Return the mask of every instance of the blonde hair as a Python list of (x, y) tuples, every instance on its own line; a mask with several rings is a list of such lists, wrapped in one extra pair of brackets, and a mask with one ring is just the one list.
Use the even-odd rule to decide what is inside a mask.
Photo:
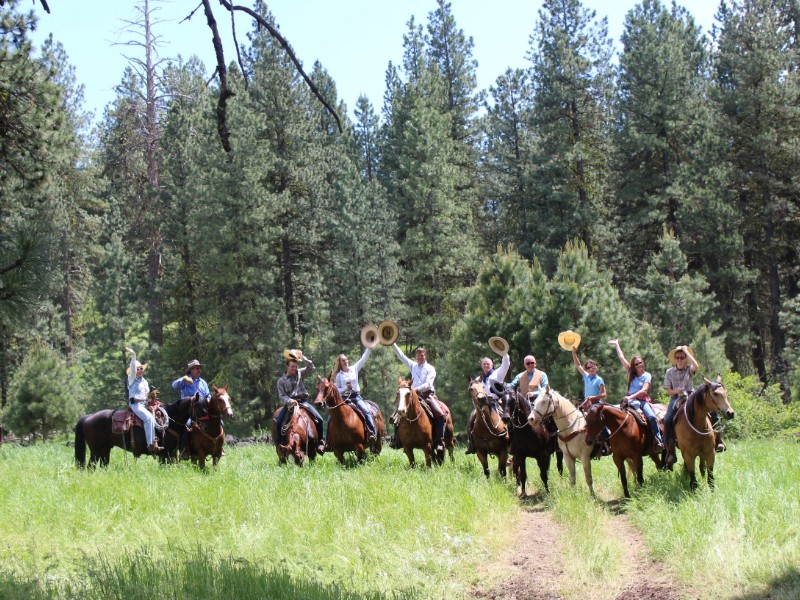
[(346, 354), (340, 354), (336, 359), (334, 366), (330, 374), (329, 379), (334, 380), (337, 375), (341, 370), (341, 359), (343, 358), (347, 359)]

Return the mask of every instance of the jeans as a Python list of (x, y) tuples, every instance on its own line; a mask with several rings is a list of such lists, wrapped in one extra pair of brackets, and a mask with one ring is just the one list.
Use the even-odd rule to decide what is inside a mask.
[(359, 408), (363, 413), (366, 419), (367, 426), (371, 435), (375, 436), (376, 434), (375, 426), (372, 414), (370, 408), (360, 395), (351, 396), (350, 401), (355, 402)]
[(681, 397), (678, 395), (673, 395), (670, 400), (664, 420), (665, 438), (665, 443), (669, 446), (673, 433), (673, 421), (675, 416), (677, 400)]
[(146, 442), (148, 447), (154, 444), (155, 438), (155, 418), (151, 412), (146, 407), (144, 402), (136, 401), (131, 401), (129, 405), (132, 411), (141, 419), (143, 423)]
[[(298, 401), (298, 404), (308, 411), (314, 421), (318, 434), (318, 442), (321, 443), (324, 439), (324, 424), (322, 417), (312, 404), (306, 401)], [(283, 407), (276, 417), (276, 433), (279, 439), (274, 441), (276, 444), (280, 442), (282, 427), (288, 411), (288, 405), (284, 405)]]
[(656, 416), (649, 402), (645, 402), (638, 400), (630, 400), (628, 403), (631, 408), (637, 409), (641, 408), (647, 419), (652, 433), (655, 439), (663, 443), (662, 440)]

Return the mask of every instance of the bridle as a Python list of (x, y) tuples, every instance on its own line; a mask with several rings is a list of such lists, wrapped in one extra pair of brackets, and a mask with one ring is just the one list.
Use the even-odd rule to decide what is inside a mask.
[[(556, 400), (551, 393), (543, 391), (541, 393), (545, 394), (548, 400), (547, 409), (543, 412), (536, 409), (536, 402), (535, 400), (532, 406), (532, 412), (536, 414), (542, 422), (548, 417), (552, 415), (555, 419), (555, 414), (556, 409), (561, 407), (561, 402)], [(558, 429), (557, 432), (559, 434), (572, 428), (579, 422), (580, 416), (579, 414), (573, 422), (562, 429)], [(559, 417), (565, 419), (577, 412), (581, 412), (579, 408), (573, 407), (572, 411)], [(570, 435), (573, 435), (580, 432), (576, 432)]]
[[(621, 430), (625, 425), (628, 419), (632, 415), (627, 410), (622, 412), (622, 409), (618, 409), (603, 402), (599, 402), (592, 407), (586, 412), (587, 418), (589, 413), (594, 412), (599, 413), (599, 418), (604, 427), (606, 427), (605, 415), (603, 409), (606, 407), (614, 409), (624, 413), (625, 416), (621, 424), (609, 436), (609, 440)], [(593, 442), (597, 437), (596, 435), (591, 438), (586, 438)], [(588, 417), (587, 419), (587, 425), (588, 423)]]
[[(407, 412), (400, 418), (404, 419), (409, 422), (416, 422), (424, 411), (422, 410), (418, 396), (417, 397), (417, 413), (415, 418), (411, 419), (407, 416)], [(412, 389), (410, 385), (405, 385), (398, 387), (396, 394), (398, 406), (399, 409), (399, 396), (400, 390), (405, 388), (409, 390), (408, 397), (414, 398), (415, 394), (414, 390)], [(410, 406), (411, 402), (408, 402), (409, 407)]]
[(342, 406), (347, 403), (340, 396), (338, 404), (331, 406), (328, 404), (328, 400), (333, 399), (336, 403), (335, 395), (338, 391), (333, 383), (332, 383), (326, 379), (322, 379), (321, 382), (325, 387), (325, 393), (322, 398), (322, 401), (325, 405), (328, 410), (333, 410)]
[[(511, 425), (516, 429), (522, 429), (530, 426), (528, 419), (532, 408), (525, 414), (523, 409), (519, 405), (528, 400), (513, 389), (506, 389), (505, 394), (504, 394), (508, 399), (505, 401), (506, 411), (510, 402), (513, 400), (513, 410), (510, 416)], [(517, 419), (518, 415), (522, 415), (522, 420)]]
[[(685, 419), (690, 428), (697, 434), (703, 436), (709, 436), (719, 432), (712, 427), (707, 431), (701, 431), (696, 428), (691, 421), (687, 412), (687, 407), (690, 401), (686, 400), (683, 405), (683, 411)], [(707, 391), (710, 395), (714, 394), (718, 388), (723, 386), (721, 384), (717, 384), (715, 388), (710, 386)], [(693, 400), (696, 409), (696, 401), (697, 397), (695, 396)], [(708, 408), (706, 408), (706, 423), (707, 421)], [(706, 401), (703, 397), (703, 405), (706, 406)], [(704, 391), (703, 396), (706, 395)]]
[[(476, 410), (490, 435), (497, 437), (504, 437), (508, 435), (508, 429), (498, 414), (498, 420), (500, 425), (502, 425), (502, 430), (487, 421), (485, 413), (483, 409), (488, 407), (492, 411), (488, 401), (488, 397), (486, 394), (481, 381), (475, 381), (470, 384), (469, 391), (472, 402), (475, 406)], [(478, 394), (482, 393), (483, 396), (473, 394), (473, 390), (477, 384), (482, 387)], [(478, 402), (483, 399), (483, 403)]]

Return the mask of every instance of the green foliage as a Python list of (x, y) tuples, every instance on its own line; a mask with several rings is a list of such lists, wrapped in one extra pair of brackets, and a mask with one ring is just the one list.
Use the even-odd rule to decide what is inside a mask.
[(728, 392), (728, 400), (735, 413), (735, 419), (725, 422), (727, 435), (733, 439), (768, 438), (787, 436), (800, 431), (800, 403), (794, 402), (785, 405), (782, 401), (781, 391), (779, 385), (764, 386), (753, 376), (744, 377), (736, 373), (729, 373), (723, 376), (723, 382)]

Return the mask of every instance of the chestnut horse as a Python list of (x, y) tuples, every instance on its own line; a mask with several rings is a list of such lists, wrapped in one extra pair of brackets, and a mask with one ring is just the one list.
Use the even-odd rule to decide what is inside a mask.
[(563, 473), (563, 455), (550, 441), (550, 435), (543, 424), (532, 425), (528, 420), (531, 410), (530, 402), (510, 386), (506, 386), (503, 395), (503, 403), (504, 407), (503, 420), (511, 428), (511, 450), (519, 495), (523, 498), (527, 496), (526, 491), (527, 472), (526, 465), (526, 458), (531, 457), (536, 459), (540, 472), (540, 476), (546, 491), (549, 491), (548, 482), (548, 474), (552, 452), (557, 451), (557, 464), (559, 473)]
[(286, 464), (289, 456), (293, 457), (297, 466), (302, 466), (306, 456), (313, 462), (317, 455), (317, 448), (320, 442), (317, 438), (317, 431), (315, 423), (308, 413), (297, 403), (287, 411), (287, 415), (283, 426), (287, 431), (287, 443), (283, 445), (283, 434), (276, 429), (276, 418), (282, 407), (274, 412), (272, 422), (272, 435), (280, 465)]
[[(325, 378), (318, 376), (317, 394), (314, 403), (319, 406), (325, 405), (329, 412), (330, 422), (328, 427), (327, 444), (340, 463), (344, 464), (344, 452), (355, 452), (359, 463), (363, 462), (367, 445), (368, 431), (354, 408), (344, 401), (334, 383)], [(380, 454), (385, 430), (383, 417), (377, 406), (373, 402), (364, 401), (375, 408), (374, 420), (377, 438), (370, 449), (373, 454)]]
[(720, 377), (714, 382), (704, 377), (704, 383), (695, 390), (676, 413), (674, 420), (674, 428), (678, 447), (681, 451), (685, 468), (689, 473), (691, 490), (695, 491), (698, 486), (695, 471), (695, 458), (699, 456), (701, 477), (707, 469), (708, 486), (713, 490), (714, 484), (713, 470), (716, 452), (715, 436), (709, 413), (713, 411), (723, 412), (728, 419), (733, 419), (735, 414), (727, 398), (727, 392)]
[(581, 410), (570, 401), (551, 388), (548, 384), (535, 399), (529, 419), (532, 424), (542, 423), (547, 417), (552, 416), (557, 424), (559, 445), (566, 461), (571, 485), (576, 485), (575, 461), (579, 459), (582, 464), (587, 485), (592, 495), (594, 495), (591, 467), (591, 459), (592, 447), (585, 441), (586, 429), (585, 418)]
[(648, 453), (659, 469), (662, 463), (660, 453), (653, 450), (653, 442), (648, 424), (643, 424), (627, 410), (600, 401), (592, 405), (586, 413), (586, 443), (592, 445), (606, 426), (610, 431), (609, 443), (614, 461), (617, 468), (622, 485), (625, 498), (630, 498), (628, 483), (625, 467), (627, 463), (631, 476), (640, 486), (644, 483), (643, 474), (643, 456)]
[(227, 385), (220, 388), (212, 385), (213, 391), (211, 398), (208, 402), (208, 416), (193, 420), (189, 433), (187, 443), (191, 460), (193, 464), (199, 465), (200, 468), (205, 469), (206, 457), (212, 456), (213, 467), (217, 465), (222, 454), (225, 438), (222, 422), (223, 417), (230, 419), (233, 415)]
[(501, 476), (506, 477), (506, 468), (509, 446), (509, 433), (500, 413), (503, 407), (498, 407), (487, 396), (483, 381), (479, 377), (475, 379), (468, 378), (469, 386), (468, 390), (476, 413), (475, 424), (472, 431), (475, 453), (483, 467), (484, 474), (488, 478), (490, 474), (487, 457), (490, 453), (498, 457), (498, 471)]
[[(432, 459), (438, 466), (444, 462), (445, 450), (437, 452), (433, 450), (433, 420), (424, 410), (417, 392), (411, 388), (411, 382), (399, 377), (396, 395), (397, 431), (398, 438), (411, 466), (415, 467), (414, 449), (422, 449), (427, 467), (431, 467)], [(454, 440), (454, 429), (451, 415), (449, 410), (445, 417), (445, 435), (443, 445), (453, 462)]]

